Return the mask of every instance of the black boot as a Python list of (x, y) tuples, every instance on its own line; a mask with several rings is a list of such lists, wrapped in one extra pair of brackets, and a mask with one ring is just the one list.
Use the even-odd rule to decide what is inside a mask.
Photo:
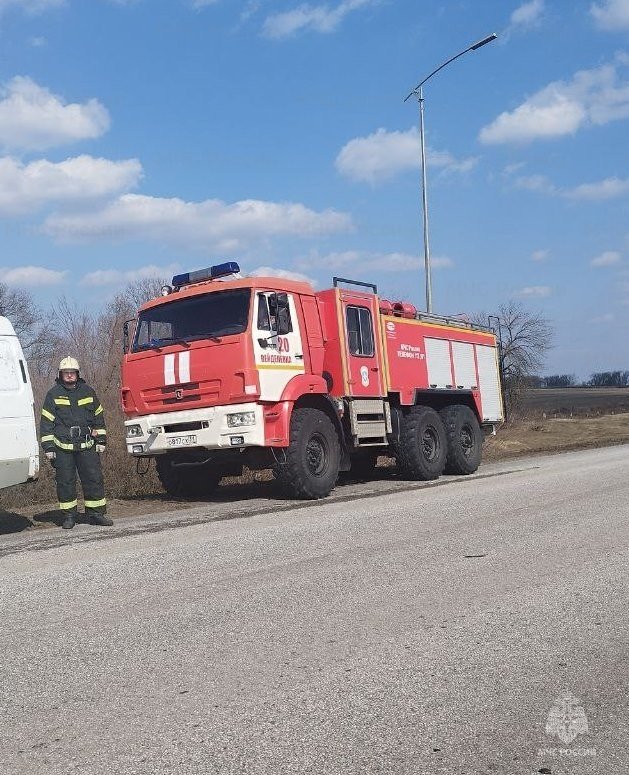
[(90, 515), (90, 519), (93, 524), (101, 526), (113, 526), (113, 521), (104, 513), (95, 512)]
[(75, 527), (76, 521), (76, 514), (72, 513), (69, 513), (65, 515), (62, 525), (62, 529), (71, 529)]

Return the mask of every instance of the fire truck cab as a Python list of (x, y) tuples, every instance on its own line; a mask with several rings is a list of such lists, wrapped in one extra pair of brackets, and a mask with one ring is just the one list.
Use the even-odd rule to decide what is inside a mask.
[(308, 499), (324, 497), (333, 489), (341, 470), (367, 476), (381, 454), (395, 457), (402, 473), (410, 479), (433, 479), (445, 472), (469, 475), (479, 466), (484, 432), (493, 431), (503, 418), (496, 337), (492, 331), (463, 321), (418, 312), (411, 304), (381, 300), (374, 285), (334, 277), (333, 288), (317, 292), (307, 283), (272, 277), (237, 278), (238, 265), (231, 262), (207, 269), (176, 276), (161, 296), (144, 304), (139, 311), (132, 343), (126, 336), (121, 388), (128, 452), (137, 458), (155, 457), (161, 483), (170, 494), (199, 496), (211, 494), (223, 476), (240, 475), (244, 466), (254, 469), (269, 468), (291, 496)]

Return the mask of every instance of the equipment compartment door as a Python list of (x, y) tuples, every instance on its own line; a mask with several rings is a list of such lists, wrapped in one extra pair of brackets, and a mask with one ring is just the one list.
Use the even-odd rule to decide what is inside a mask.
[(364, 297), (343, 292), (342, 300), (343, 327), (345, 334), (345, 348), (347, 364), (349, 395), (356, 397), (380, 397), (384, 395), (381, 352), (376, 325), (378, 311), (375, 297)]

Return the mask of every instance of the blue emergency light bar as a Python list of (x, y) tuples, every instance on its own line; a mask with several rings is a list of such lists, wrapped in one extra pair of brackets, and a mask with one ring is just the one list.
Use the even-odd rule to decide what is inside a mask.
[(183, 286), (216, 279), (230, 275), (240, 273), (240, 268), (237, 262), (226, 262), (225, 263), (204, 269), (177, 275), (172, 278), (172, 284), (174, 288), (179, 288)]

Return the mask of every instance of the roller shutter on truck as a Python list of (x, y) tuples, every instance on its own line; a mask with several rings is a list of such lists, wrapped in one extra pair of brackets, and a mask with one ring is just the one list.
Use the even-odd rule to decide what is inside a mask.
[(431, 388), (453, 388), (450, 352), (450, 341), (443, 339), (430, 338), (426, 337), (424, 341), (425, 345), (426, 357), (428, 373), (428, 383)]
[(501, 422), (503, 418), (502, 404), (496, 348), (492, 346), (425, 337), (425, 347), (429, 387), (435, 389), (478, 389), (481, 396), (482, 422)]
[(454, 341), (452, 343), (452, 358), (454, 369), (455, 387), (460, 388), (470, 389), (478, 387), (478, 381), (476, 371), (476, 364), (474, 354), (474, 344)]
[(483, 421), (499, 421), (503, 419), (502, 401), (499, 378), (499, 373), (496, 348), (482, 345), (475, 345), (478, 366), (479, 384), (482, 405)]

